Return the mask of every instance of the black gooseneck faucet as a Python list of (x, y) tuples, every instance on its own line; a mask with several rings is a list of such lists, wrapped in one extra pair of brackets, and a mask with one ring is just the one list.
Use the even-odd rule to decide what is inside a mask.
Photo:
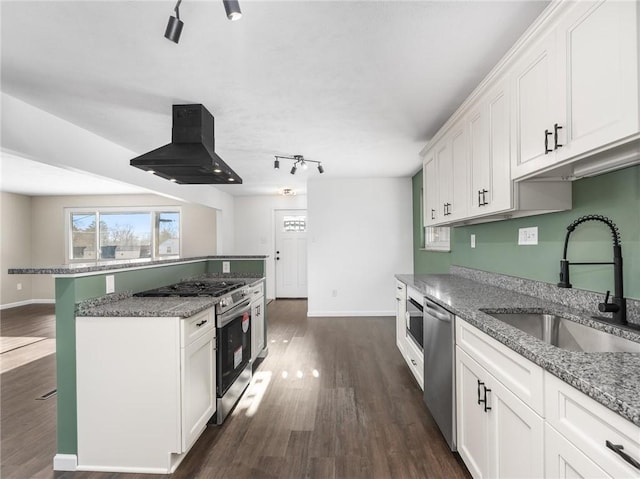
[[(609, 218), (601, 215), (587, 215), (574, 220), (567, 228), (567, 233), (565, 239), (563, 257), (560, 263), (560, 281), (556, 286), (564, 288), (571, 288), (569, 273), (569, 265), (576, 265), (612, 264), (614, 268), (614, 295), (611, 302), (609, 302), (610, 291), (607, 291), (604, 301), (598, 304), (598, 308), (600, 312), (609, 312), (613, 313), (613, 321), (618, 324), (627, 325), (626, 308), (626, 302), (623, 291), (623, 265), (620, 242), (620, 236), (618, 228)], [(613, 240), (613, 262), (574, 262), (570, 263), (567, 258), (567, 253), (569, 238), (571, 234), (577, 226), (588, 221), (596, 221), (603, 222), (610, 228)]]

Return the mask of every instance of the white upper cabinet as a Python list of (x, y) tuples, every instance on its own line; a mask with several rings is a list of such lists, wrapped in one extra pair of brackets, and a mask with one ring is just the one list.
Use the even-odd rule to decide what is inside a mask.
[(545, 213), (571, 209), (571, 186), (569, 180), (613, 170), (640, 162), (637, 152), (640, 147), (639, 50), (640, 2), (609, 0), (560, 1), (554, 1), (447, 122), (423, 150), (426, 226), (445, 226)]
[(425, 220), (425, 225), (430, 226), (458, 220), (467, 216), (468, 209), (468, 161), (467, 128), (463, 121), (453, 127), (434, 147), (424, 158)]
[(424, 200), (424, 226), (434, 226), (438, 221), (438, 173), (436, 161), (435, 152), (431, 151), (425, 157), (423, 161), (423, 178)]
[[(638, 67), (638, 26), (639, 20), (638, 1), (575, 1), (562, 5), (555, 21), (523, 53), (512, 70), (512, 81), (514, 92), (514, 153), (512, 165), (513, 179), (519, 179), (544, 174), (555, 167), (570, 164), (592, 154), (638, 138), (639, 134)], [(571, 174), (573, 169), (563, 169), (561, 174)]]
[(513, 151), (512, 162), (513, 178), (518, 178), (555, 162), (554, 135), (554, 124), (558, 123), (558, 129), (565, 120), (560, 118), (562, 110), (559, 106), (557, 79), (557, 69), (555, 33), (554, 30), (532, 44), (524, 53), (512, 70), (513, 112)]
[(508, 93), (508, 82), (501, 81), (488, 89), (480, 104), (476, 108), (472, 107), (468, 122), (470, 161), (471, 189), (470, 202), (470, 216), (475, 216), (509, 210), (513, 207), (512, 188), (510, 176), (510, 99)]

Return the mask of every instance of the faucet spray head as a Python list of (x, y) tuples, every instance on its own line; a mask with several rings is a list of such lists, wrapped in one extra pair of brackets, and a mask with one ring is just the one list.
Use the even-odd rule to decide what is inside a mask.
[(560, 273), (559, 277), (560, 281), (556, 286), (563, 288), (573, 288), (570, 282), (569, 273), (569, 261), (563, 258), (560, 262)]

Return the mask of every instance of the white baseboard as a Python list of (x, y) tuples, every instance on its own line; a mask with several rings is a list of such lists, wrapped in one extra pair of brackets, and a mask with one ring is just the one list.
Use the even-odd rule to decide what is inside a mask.
[(373, 317), (390, 316), (395, 317), (396, 311), (308, 311), (307, 314), (308, 317), (366, 317), (368, 316)]
[(55, 454), (53, 461), (53, 470), (58, 471), (77, 471), (77, 455), (73, 454)]
[(31, 300), (26, 300), (12, 303), (8, 303), (0, 306), (0, 310), (8, 309), (32, 304), (55, 304), (55, 299), (29, 299)]

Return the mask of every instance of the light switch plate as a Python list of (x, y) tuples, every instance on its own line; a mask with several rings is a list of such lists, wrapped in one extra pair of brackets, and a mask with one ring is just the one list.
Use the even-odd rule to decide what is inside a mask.
[(470, 242), (471, 248), (475, 248), (476, 246), (476, 238), (475, 234), (471, 234), (470, 237)]
[(537, 227), (520, 228), (518, 231), (518, 245), (538, 245), (538, 227)]
[(105, 277), (106, 283), (106, 294), (114, 293), (115, 289), (115, 280), (114, 275), (108, 275)]
[(230, 273), (230, 262), (228, 261), (223, 261), (222, 265), (223, 273)]

